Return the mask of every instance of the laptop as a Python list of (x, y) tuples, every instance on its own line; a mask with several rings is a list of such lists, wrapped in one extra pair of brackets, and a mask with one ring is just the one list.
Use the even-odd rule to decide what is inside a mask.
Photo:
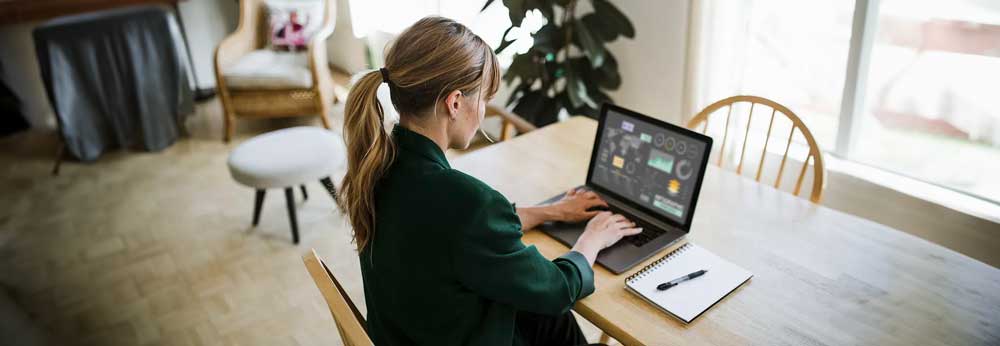
[[(596, 193), (607, 202), (610, 211), (624, 215), (644, 229), (642, 233), (624, 238), (614, 245), (601, 251), (596, 262), (616, 274), (626, 271), (679, 240), (689, 232), (712, 144), (712, 138), (615, 105), (604, 104), (601, 111), (586, 181), (582, 188)], [(585, 228), (586, 222), (578, 223), (549, 222), (539, 226), (540, 230), (571, 248)], [(541, 203), (545, 204), (555, 202), (562, 198), (562, 193)]]

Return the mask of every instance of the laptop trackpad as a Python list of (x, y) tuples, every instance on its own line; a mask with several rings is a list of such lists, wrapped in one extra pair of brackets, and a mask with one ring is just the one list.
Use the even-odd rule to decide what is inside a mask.
[(585, 229), (586, 222), (576, 223), (550, 222), (546, 222), (538, 228), (549, 235), (555, 238), (566, 246), (570, 247), (574, 246), (576, 242)]

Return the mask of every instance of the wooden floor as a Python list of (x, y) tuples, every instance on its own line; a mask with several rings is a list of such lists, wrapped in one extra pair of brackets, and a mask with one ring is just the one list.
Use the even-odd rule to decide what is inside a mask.
[[(203, 113), (190, 118), (197, 132), (160, 153), (114, 153), (91, 164), (67, 163), (58, 178), (47, 175), (55, 149), (49, 137), (6, 138), (2, 146), (7, 148), (0, 159), (0, 204), (4, 205), (0, 226), (0, 271), (3, 285), (10, 287), (18, 301), (36, 320), (62, 340), (95, 345), (131, 345), (154, 344), (191, 345), (239, 344), (244, 345), (310, 345), (329, 344), (338, 337), (322, 299), (304, 269), (299, 256), (310, 247), (316, 248), (345, 282), (358, 282), (360, 277), (346, 227), (318, 183), (310, 185), (310, 200), (298, 202), (302, 244), (293, 247), (282, 194), (273, 192), (267, 196), (259, 227), (250, 228), (253, 191), (232, 181), (226, 168), (227, 153), (256, 130), (245, 126), (235, 143), (226, 146), (219, 139), (218, 123)], [(263, 128), (295, 123), (287, 121), (267, 121)], [(361, 297), (360, 285), (347, 285), (353, 296)], [(198, 108), (218, 107), (216, 102)]]
[[(357, 258), (349, 239), (349, 230), (318, 183), (309, 184), (309, 201), (298, 200), (301, 245), (292, 245), (282, 194), (268, 193), (259, 227), (250, 228), (253, 191), (232, 181), (225, 166), (228, 153), (240, 142), (257, 133), (285, 126), (316, 123), (313, 119), (239, 120), (236, 140), (230, 145), (221, 143), (221, 120), (217, 100), (201, 104), (186, 123), (191, 135), (159, 153), (127, 152), (110, 153), (91, 164), (66, 163), (58, 177), (48, 175), (56, 145), (50, 133), (24, 133), (0, 139), (0, 282), (29, 315), (63, 344), (118, 345), (166, 344), (171, 345), (339, 345), (337, 333), (323, 301), (300, 261), (301, 254), (316, 247), (362, 310), (364, 305)], [(580, 319), (590, 340), (596, 341), (598, 331)], [(974, 228), (992, 228), (996, 223), (964, 223)], [(340, 104), (334, 109), (334, 123), (340, 123)], [(836, 194), (829, 194), (826, 201), (834, 204)], [(997, 243), (990, 239), (986, 248)]]

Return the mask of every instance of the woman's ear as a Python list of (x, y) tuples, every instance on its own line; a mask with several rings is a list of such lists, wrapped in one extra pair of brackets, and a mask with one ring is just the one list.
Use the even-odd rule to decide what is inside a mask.
[(445, 99), (446, 104), (447, 114), (450, 118), (455, 118), (459, 113), (463, 96), (461, 90), (454, 90), (448, 94), (448, 95)]

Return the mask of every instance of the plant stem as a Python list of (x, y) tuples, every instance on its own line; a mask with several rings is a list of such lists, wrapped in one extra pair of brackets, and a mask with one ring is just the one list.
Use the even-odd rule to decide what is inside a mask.
[(564, 61), (569, 60), (569, 52), (571, 44), (573, 26), (572, 21), (575, 17), (575, 8), (577, 1), (575, 0), (570, 0), (565, 9), (562, 20), (562, 24), (565, 29), (565, 34), (564, 57)]
[[(572, 28), (573, 30), (572, 20), (575, 19), (575, 7), (578, 0), (570, 0), (565, 9), (561, 23), (565, 30), (565, 40), (563, 50), (563, 60), (561, 64), (563, 65), (564, 69), (569, 69), (573, 67), (569, 64), (570, 58), (570, 52), (572, 36)], [(552, 86), (556, 86), (554, 82)], [(566, 87), (564, 82), (564, 84), (564, 90)]]

